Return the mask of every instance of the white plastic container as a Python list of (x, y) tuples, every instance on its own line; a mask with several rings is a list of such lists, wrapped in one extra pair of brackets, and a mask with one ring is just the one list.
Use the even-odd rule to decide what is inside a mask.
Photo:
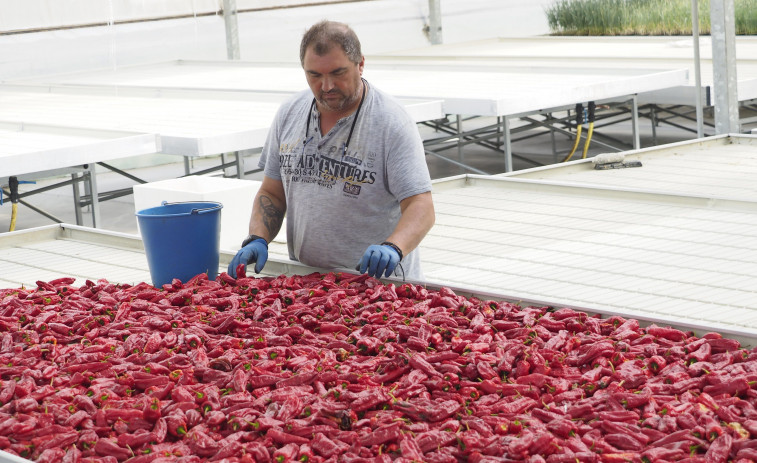
[(175, 179), (170, 179), (133, 186), (135, 212), (161, 205), (162, 201), (175, 202), (215, 201), (224, 204), (221, 216), (220, 250), (235, 251), (239, 249), (241, 243), (248, 234), (248, 226), (254, 198), (261, 184), (261, 181), (228, 178), (197, 176), (189, 176)]

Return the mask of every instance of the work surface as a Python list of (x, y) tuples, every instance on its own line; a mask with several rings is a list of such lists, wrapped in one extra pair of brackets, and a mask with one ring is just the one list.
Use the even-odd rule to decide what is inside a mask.
[[(697, 189), (694, 183), (669, 187), (659, 174), (666, 162), (678, 164), (684, 173), (689, 160), (710, 156), (712, 165), (721, 167), (720, 180), (737, 179), (755, 166), (756, 136), (729, 136), (676, 145), (673, 149), (662, 147), (656, 160), (654, 150), (643, 150), (641, 168), (594, 171), (590, 160), (573, 162), (556, 169), (547, 180), (500, 176), (464, 176), (439, 180), (433, 185), (437, 222), (420, 248), (426, 285), (444, 285), (472, 293), (532, 303), (579, 308), (595, 313), (623, 315), (692, 329), (757, 338), (757, 234), (757, 202), (753, 194), (736, 197), (721, 189)], [(147, 281), (146, 261), (137, 237), (127, 256), (93, 241), (93, 234), (57, 241), (31, 239), (24, 242), (19, 233), (0, 236), (2, 284), (8, 286), (71, 275), (83, 278), (105, 278), (124, 282)], [(287, 259), (286, 243), (278, 241), (270, 245), (271, 258), (265, 274), (313, 271)], [(650, 179), (633, 187), (624, 184), (622, 179), (630, 174)], [(232, 257), (230, 253), (222, 253), (221, 270)], [(583, 169), (583, 179), (567, 173)]]
[(12, 176), (22, 177), (26, 174), (84, 165), (100, 161), (107, 161), (123, 157), (159, 152), (159, 142), (155, 134), (136, 133), (74, 128), (0, 121), (0, 179)]
[(594, 185), (610, 189), (621, 188), (658, 194), (727, 199), (739, 201), (757, 201), (757, 136), (733, 136), (721, 135), (700, 140), (681, 142), (622, 153), (625, 162), (638, 161), (642, 163), (643, 168), (630, 168), (618, 169), (608, 172), (587, 168), (594, 160), (559, 164), (518, 171), (501, 175), (513, 178), (537, 180), (547, 183), (556, 182), (579, 185)]
[[(485, 116), (511, 116), (586, 102), (627, 97), (637, 93), (663, 89), (687, 83), (687, 70), (674, 68), (649, 70), (634, 68), (585, 70), (580, 67), (528, 66), (477, 67), (469, 66), (463, 69), (434, 65), (373, 65), (367, 61), (363, 76), (372, 84), (392, 95), (399, 97), (443, 99), (445, 113)], [(140, 87), (291, 92), (301, 90), (305, 84), (303, 72), (299, 65), (291, 64), (215, 61), (178, 61), (45, 77), (33, 81), (73, 85), (102, 85), (123, 87)]]
[[(689, 71), (689, 82), (675, 87), (640, 93), (640, 103), (695, 105), (695, 63), (694, 41), (692, 37), (587, 37), (541, 36), (517, 38), (497, 38), (428, 46), (391, 52), (367, 57), (368, 61), (385, 66), (394, 65), (443, 65), (452, 68), (466, 68), (472, 66), (556, 67), (592, 69), (604, 72), (608, 69), (675, 69), (684, 68)], [(757, 39), (753, 36), (737, 36), (735, 40), (735, 54), (738, 97), (740, 101), (747, 101), (757, 98)], [(700, 71), (704, 105), (714, 104), (713, 86), (712, 43), (710, 36), (701, 36), (700, 41)]]
[[(55, 124), (76, 127), (155, 133), (159, 135), (163, 153), (187, 156), (204, 156), (262, 147), (272, 121), (282, 101), (290, 97), (291, 93), (242, 92), (200, 90), (190, 91), (153, 88), (120, 88), (104, 86), (93, 86), (85, 88), (73, 88), (56, 85), (8, 85), (0, 86), (0, 119), (39, 124)], [(443, 117), (441, 101), (409, 99), (400, 100), (416, 120), (421, 121)]]

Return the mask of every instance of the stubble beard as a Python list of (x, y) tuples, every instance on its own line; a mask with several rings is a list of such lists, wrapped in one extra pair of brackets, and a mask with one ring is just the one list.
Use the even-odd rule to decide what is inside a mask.
[[(354, 94), (349, 96), (345, 95), (340, 91), (336, 89), (329, 92), (321, 92), (317, 100), (327, 110), (334, 112), (343, 112), (357, 104), (361, 94), (361, 86), (357, 85)], [(334, 101), (330, 101), (324, 98), (324, 94), (332, 94), (342, 95), (341, 99)]]

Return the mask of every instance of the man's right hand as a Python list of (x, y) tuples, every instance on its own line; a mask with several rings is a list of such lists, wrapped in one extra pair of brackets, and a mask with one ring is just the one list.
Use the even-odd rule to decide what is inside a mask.
[(238, 265), (244, 265), (246, 269), (247, 264), (255, 263), (254, 273), (260, 273), (266, 264), (268, 256), (268, 244), (263, 238), (259, 238), (252, 241), (240, 249), (230, 263), (227, 270), (227, 273), (234, 278), (237, 278), (236, 270)]

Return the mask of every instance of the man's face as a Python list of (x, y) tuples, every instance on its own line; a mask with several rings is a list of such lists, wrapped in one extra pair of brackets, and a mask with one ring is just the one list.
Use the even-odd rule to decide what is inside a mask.
[(314, 52), (312, 46), (307, 49), (304, 57), (303, 64), (308, 84), (319, 106), (319, 110), (331, 111), (339, 113), (348, 111), (358, 104), (361, 88), (361, 78), (364, 62), (363, 58), (359, 64), (352, 63), (339, 45), (334, 45), (327, 54), (320, 56)]

